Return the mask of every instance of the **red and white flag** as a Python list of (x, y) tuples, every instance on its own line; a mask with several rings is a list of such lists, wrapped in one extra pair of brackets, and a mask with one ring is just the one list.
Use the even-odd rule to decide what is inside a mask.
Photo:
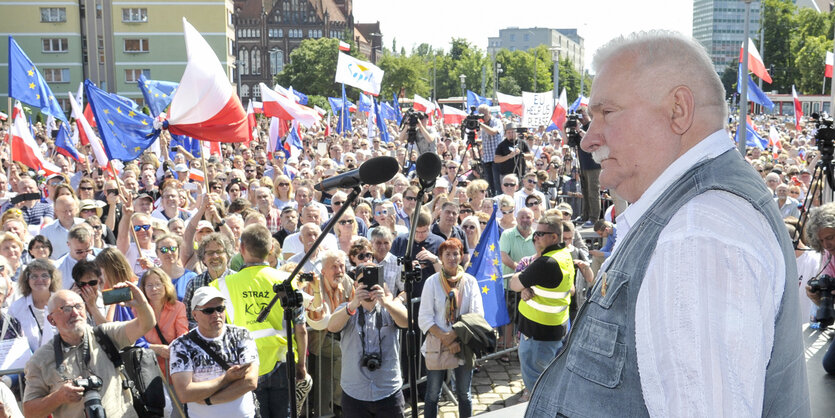
[(173, 96), (169, 109), (168, 120), (168, 129), (172, 134), (186, 135), (208, 141), (227, 142), (245, 142), (249, 140), (247, 115), (223, 67), (213, 50), (196, 29), (183, 17), (183, 22), (187, 54), (187, 65), (179, 85)]
[(303, 125), (308, 128), (321, 121), (321, 116), (313, 109), (297, 103), (292, 99), (274, 91), (264, 84), (260, 82), (260, 86), (264, 109), (265, 116), (272, 117), (276, 117), (283, 120), (297, 120)]
[(432, 113), (434, 110), (434, 104), (430, 101), (416, 94), (414, 96), (413, 108), (418, 111), (421, 111), (428, 114)]
[(443, 119), (445, 124), (460, 124), (467, 116), (467, 112), (447, 105), (443, 105)]
[(8, 116), (8, 115), (1, 111), (0, 112), (0, 120), (4, 121), (7, 120)]
[(41, 170), (45, 171), (47, 175), (61, 173), (61, 169), (51, 162), (46, 160), (30, 131), (20, 103), (15, 104), (16, 112), (11, 125), (9, 134), (10, 138), (11, 156), (12, 160), (19, 162), (37, 171)]
[[(772, 83), (772, 79), (768, 73), (763, 61), (753, 41), (749, 37), (748, 42), (748, 69), (761, 79), (769, 84)], [(739, 62), (742, 63), (743, 61), (744, 45), (740, 48)]]
[(99, 167), (104, 168), (108, 166), (109, 160), (101, 142), (87, 119), (81, 110), (81, 106), (76, 101), (76, 97), (69, 91), (68, 95), (72, 111), (70, 115), (75, 119), (80, 138), (86, 138), (93, 152)]
[(339, 51), (342, 51), (347, 52), (351, 50), (350, 44), (340, 40), (339, 43)]
[(201, 148), (205, 155), (209, 156), (214, 155), (221, 157), (222, 153), (221, 151), (221, 147), (219, 142), (209, 141), (201, 141)]
[(205, 176), (203, 171), (196, 168), (190, 168), (189, 173), (189, 179), (199, 182), (203, 182), (205, 180)]
[(256, 114), (263, 114), (263, 103), (258, 101), (253, 101), (251, 102), (253, 105), (253, 109)]
[(565, 123), (567, 119), (567, 107), (568, 109), (566, 91), (564, 87), (560, 94), (558, 102), (555, 105), (553, 111), (551, 120), (554, 125), (562, 132)]
[(250, 134), (250, 141), (253, 139), (252, 132), (257, 127), (257, 123), (254, 108), (251, 99), (248, 104), (247, 110), (247, 114), (248, 130)]
[(783, 149), (780, 139), (779, 133), (773, 125), (769, 129), (769, 144), (772, 148), (772, 151), (774, 159), (778, 158), (780, 153)]
[(795, 124), (796, 130), (801, 131), (800, 121), (803, 115), (802, 105), (796, 92), (795, 86), (793, 84), (792, 88), (792, 92), (794, 104), (794, 109), (796, 125)]
[(510, 112), (519, 116), (522, 116), (523, 112), (523, 100), (521, 96), (513, 96), (500, 93), (497, 92), (497, 96), (499, 103), (501, 112)]
[(833, 65), (835, 62), (835, 57), (833, 57), (833, 52), (829, 51), (826, 52), (825, 65), (825, 77), (832, 78), (833, 72)]

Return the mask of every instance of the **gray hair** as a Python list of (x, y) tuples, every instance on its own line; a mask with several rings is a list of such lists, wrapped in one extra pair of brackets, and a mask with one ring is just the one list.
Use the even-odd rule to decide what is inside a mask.
[(592, 67), (597, 74), (610, 60), (627, 53), (635, 60), (630, 71), (637, 73), (650, 71), (649, 75), (657, 79), (670, 79), (673, 83), (688, 86), (696, 97), (697, 105), (716, 106), (720, 109), (715, 116), (724, 124), (727, 117), (727, 107), (725, 101), (725, 89), (706, 50), (693, 38), (674, 31), (662, 30), (651, 30), (633, 33), (615, 38), (597, 50), (593, 58)]
[(819, 252), (823, 250), (818, 234), (822, 229), (829, 228), (835, 229), (835, 203), (828, 203), (819, 207), (811, 209), (805, 229), (806, 240), (813, 249)]
[(232, 246), (229, 240), (222, 233), (214, 232), (203, 237), (198, 247), (197, 252), (198, 259), (202, 260), (204, 258), (207, 245), (212, 242), (214, 242), (218, 244), (222, 247), (226, 254), (227, 258), (231, 258), (233, 254)]
[(346, 260), (347, 256), (344, 251), (340, 250), (330, 249), (332, 250), (327, 250), (322, 253), (319, 257), (323, 267), (333, 262), (334, 260), (339, 259)]
[(370, 235), (371, 240), (378, 239), (389, 240), (393, 240), (393, 234), (391, 230), (387, 227), (383, 225), (379, 225), (371, 230)]
[(48, 313), (55, 313), (53, 312), (60, 307), (57, 306), (58, 302), (58, 298), (63, 296), (74, 297), (83, 302), (80, 296), (75, 292), (71, 290), (67, 289), (60, 289), (51, 294), (49, 298), (47, 303)]

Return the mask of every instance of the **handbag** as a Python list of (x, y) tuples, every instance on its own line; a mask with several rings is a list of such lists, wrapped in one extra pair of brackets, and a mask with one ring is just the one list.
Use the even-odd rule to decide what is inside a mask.
[(459, 358), (448, 350), (442, 343), (441, 339), (430, 333), (427, 332), (424, 345), (424, 354), (426, 366), (428, 370), (444, 370), (453, 369), (459, 366)]

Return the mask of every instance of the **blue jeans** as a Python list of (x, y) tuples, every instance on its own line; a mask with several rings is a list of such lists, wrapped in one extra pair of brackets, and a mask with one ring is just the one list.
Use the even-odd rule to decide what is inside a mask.
[(287, 368), (285, 363), (281, 362), (270, 372), (259, 377), (258, 385), (254, 392), (259, 404), (261, 418), (278, 417), (290, 417), (290, 403), (287, 380)]
[(827, 373), (831, 375), (835, 375), (835, 343), (830, 342), (830, 346), (823, 358), (823, 367)]
[(531, 391), (540, 375), (556, 356), (563, 344), (562, 340), (558, 341), (541, 341), (535, 340), (522, 334), (519, 344), (518, 352), (522, 377), (526, 388)]
[[(459, 413), (459, 418), (471, 417), (472, 413), (471, 395), (472, 369), (462, 364), (453, 370), (453, 391), (457, 398)], [(447, 370), (428, 370), (427, 375), (424, 410), (424, 418), (434, 418), (437, 416), (439, 399)]]

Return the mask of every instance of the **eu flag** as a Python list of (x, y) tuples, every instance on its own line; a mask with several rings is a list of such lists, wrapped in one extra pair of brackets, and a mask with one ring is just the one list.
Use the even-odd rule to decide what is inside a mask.
[(39, 108), (42, 113), (52, 116), (68, 124), (67, 118), (53, 93), (38, 70), (12, 37), (8, 36), (9, 64), (9, 96), (29, 105)]
[[(332, 111), (334, 115), (338, 114), (342, 110), (343, 102), (341, 98), (333, 97), (329, 97), (328, 100)], [(348, 109), (355, 106), (352, 102), (348, 101), (347, 103)]]
[(496, 216), (498, 209), (494, 202), (494, 210), (487, 224), (482, 232), (479, 242), (472, 254), (470, 263), (466, 272), (477, 279), (483, 304), (485, 320), (494, 328), (510, 323), (505, 301), (505, 294), (503, 285), (499, 241), (500, 236)]
[(348, 132), (352, 132), (351, 117), (349, 111), (349, 103), (346, 97), (345, 88), (344, 83), (342, 86), (342, 91), (341, 108), (339, 114), (339, 119), (336, 130), (340, 135), (347, 131)]
[(115, 159), (125, 162), (137, 159), (143, 151), (152, 145), (159, 134), (153, 127), (153, 118), (137, 111), (125, 107), (124, 102), (97, 87), (89, 80), (85, 80), (85, 90), (88, 101), (97, 123), (98, 129), (107, 155), (111, 160)]
[[(746, 136), (746, 146), (757, 147), (764, 150), (768, 145), (768, 140), (759, 135), (757, 131), (753, 127), (749, 120), (746, 124), (747, 133)], [(741, 128), (741, 124), (737, 128), (734, 138), (734, 140), (737, 144), (739, 141), (739, 133)]]
[(307, 105), (309, 101), (309, 100), (308, 96), (296, 90), (291, 86), (290, 85), (290, 89), (295, 97), (296, 97), (298, 103), (302, 105)]
[(372, 110), (372, 104), (370, 96), (367, 95), (361, 92), (360, 94), (358, 110), (360, 112), (371, 112)]
[(472, 108), (473, 106), (477, 108), (482, 104), (491, 105), (492, 101), (489, 99), (481, 96), (470, 90), (467, 90), (467, 103), (468, 109)]
[(146, 103), (151, 112), (152, 116), (156, 117), (166, 109), (171, 102), (174, 93), (179, 84), (175, 82), (152, 80), (146, 79), (143, 73), (137, 82), (139, 88), (142, 93)]
[(377, 129), (380, 131), (380, 137), (383, 142), (388, 143), (390, 140), (389, 135), (381, 110), (381, 105), (376, 100), (372, 98), (374, 109)]
[(55, 145), (58, 153), (62, 154), (75, 160), (80, 161), (79, 153), (73, 144), (72, 137), (67, 127), (69, 125), (62, 123), (55, 141)]
[(737, 92), (741, 95), (742, 91), (743, 75), (747, 77), (748, 89), (748, 100), (761, 105), (769, 109), (773, 109), (774, 104), (752, 79), (750, 75), (746, 72), (742, 72), (742, 65), (740, 62), (739, 68), (737, 88)]
[(397, 96), (394, 92), (393, 94), (393, 101), (392, 106), (395, 112), (397, 125), (398, 124), (399, 126), (402, 122), (402, 115)]

